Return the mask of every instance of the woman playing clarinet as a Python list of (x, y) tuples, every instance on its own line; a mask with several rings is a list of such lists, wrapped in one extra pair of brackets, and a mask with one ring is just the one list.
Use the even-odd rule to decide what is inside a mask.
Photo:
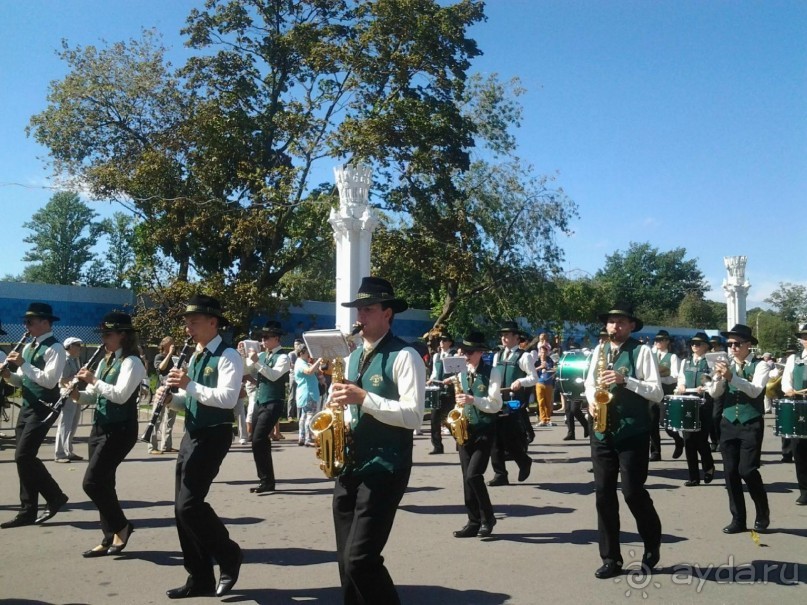
[(83, 367), (76, 376), (88, 385), (86, 391), (75, 396), (82, 403), (96, 403), (95, 417), (89, 440), (89, 462), (83, 483), (84, 491), (98, 508), (103, 536), (100, 544), (82, 554), (86, 558), (120, 554), (124, 550), (134, 528), (123, 513), (115, 488), (117, 468), (136, 443), (138, 434), (137, 422), (139, 387), (147, 372), (139, 356), (137, 337), (130, 314), (113, 312), (104, 316), (99, 330), (106, 355), (98, 366), (97, 375)]

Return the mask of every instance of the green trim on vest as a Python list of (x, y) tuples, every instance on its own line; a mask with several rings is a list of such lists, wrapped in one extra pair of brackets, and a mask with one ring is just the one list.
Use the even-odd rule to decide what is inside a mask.
[(706, 375), (710, 375), (710, 371), (706, 359), (702, 357), (697, 364), (693, 364), (692, 360), (688, 359), (684, 362), (684, 366), (683, 370), (685, 378), (685, 387), (689, 389), (702, 386), (701, 381), (702, 376)]
[[(226, 409), (203, 405), (196, 398), (188, 397), (186, 403), (185, 427), (188, 432), (203, 428), (231, 423), (234, 421), (233, 409)], [(189, 364), (188, 371), (191, 380), (203, 386), (215, 388), (218, 382), (218, 363), (221, 356), (228, 347), (222, 340), (216, 350), (211, 355), (207, 348), (196, 354)], [(199, 357), (206, 358), (205, 363), (198, 363)]]
[[(616, 422), (616, 428), (610, 433), (614, 442), (616, 442), (650, 432), (649, 401), (636, 393), (627, 389), (624, 385), (611, 385), (609, 389), (613, 396), (611, 407), (612, 412), (609, 416), (609, 422), (612, 426)], [(622, 346), (616, 359), (613, 364), (613, 369), (622, 373), (627, 377), (636, 377), (635, 353), (642, 344), (637, 340), (630, 337)], [(610, 357), (611, 346), (609, 341), (606, 345), (606, 358)], [(606, 438), (604, 434), (595, 431), (595, 437), (600, 440)]]
[[(271, 380), (258, 371), (257, 381), (256, 402), (259, 405), (265, 405), (271, 402), (284, 401), (286, 396), (287, 372), (282, 375), (276, 380)], [(261, 352), (258, 357), (259, 363), (265, 366), (272, 368), (283, 353), (279, 351), (273, 353), (267, 357), (267, 352)]]
[[(509, 387), (516, 380), (526, 377), (527, 374), (519, 366), (520, 361), (525, 351), (518, 349), (514, 352), (514, 356), (506, 362), (502, 360), (504, 352), (500, 353), (498, 364), (502, 373), (502, 387)], [(517, 391), (510, 392), (510, 396), (514, 399), (517, 399), (523, 404), (528, 401), (533, 389), (529, 388), (522, 388)], [(506, 354), (510, 355), (510, 350), (506, 350)]]
[[(469, 433), (472, 435), (480, 435), (489, 433), (493, 430), (498, 414), (485, 412), (479, 409), (474, 405), (469, 405), (465, 407), (465, 413), (469, 422)], [(462, 373), (461, 383), (464, 391), (477, 397), (488, 397), (489, 392), (490, 376), (492, 367), (480, 360), (474, 379), (473, 384), (468, 385), (468, 374)]]
[(805, 362), (798, 363), (800, 361), (797, 357), (794, 361), (793, 374), (792, 378), (793, 390), (798, 391), (807, 388), (807, 374), (805, 371)]
[[(413, 430), (392, 426), (381, 422), (369, 414), (361, 412), (361, 406), (351, 406), (353, 419), (350, 442), (348, 448), (349, 465), (345, 472), (358, 476), (366, 475), (378, 472), (391, 472), (412, 466)], [(380, 343), (368, 366), (361, 377), (361, 388), (371, 393), (387, 399), (398, 400), (400, 395), (392, 376), (393, 365), (397, 356), (408, 344), (400, 339), (391, 335)], [(347, 379), (353, 383), (357, 380), (363, 349), (359, 348), (349, 356), (347, 371)]]
[[(764, 403), (765, 389), (754, 399), (737, 389), (729, 383), (724, 403), (723, 416), (730, 422), (744, 424), (762, 416), (764, 411)], [(732, 371), (739, 376), (751, 382), (758, 364), (761, 360), (756, 358), (745, 364), (742, 372), (738, 372), (736, 361), (733, 365)]]
[[(139, 396), (139, 386), (127, 401), (122, 405), (110, 402), (106, 398), (99, 395), (94, 418), (95, 423), (102, 426), (129, 421), (137, 423), (137, 403)], [(97, 375), (100, 380), (109, 384), (116, 385), (124, 358), (116, 358), (108, 369), (105, 358), (99, 365)]]
[[(657, 355), (657, 358), (659, 366), (664, 365), (669, 368), (672, 368), (671, 362), (672, 354), (671, 352), (667, 352), (659, 359)], [(668, 395), (675, 393), (676, 383), (665, 383), (661, 383), (663, 394)]]
[[(22, 408), (30, 407), (40, 412), (45, 413), (49, 411), (46, 407), (41, 404), (40, 400), (50, 403), (54, 403), (59, 399), (60, 389), (58, 385), (49, 389), (38, 384), (26, 376), (22, 377), (22, 397), (23, 401)], [(44, 358), (45, 354), (52, 346), (58, 342), (52, 335), (33, 347), (27, 346), (23, 353), (23, 359), (39, 370), (44, 370), (46, 363)]]

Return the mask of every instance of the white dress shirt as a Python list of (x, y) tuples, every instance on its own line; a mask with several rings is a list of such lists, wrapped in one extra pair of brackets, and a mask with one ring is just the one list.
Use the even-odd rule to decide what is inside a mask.
[[(273, 366), (264, 365), (259, 361), (253, 362), (248, 356), (245, 360), (247, 370), (252, 374), (258, 373), (272, 381), (276, 381), (291, 371), (291, 363), (288, 355), (284, 353), (278, 356)], [(280, 351), (283, 348), (279, 345), (266, 353), (267, 358), (275, 353)]]
[[(204, 386), (192, 380), (188, 384), (185, 391), (181, 390), (173, 396), (172, 409), (182, 407), (185, 397), (190, 396), (196, 398), (199, 404), (224, 409), (232, 409), (238, 402), (244, 368), (244, 364), (240, 355), (233, 347), (227, 347), (219, 358), (217, 366), (218, 376), (217, 386), (213, 387)], [(213, 354), (221, 342), (221, 336), (217, 335), (203, 348), (198, 345), (196, 352), (188, 364), (188, 369), (192, 368), (197, 355), (203, 354), (205, 348)]]
[[(62, 375), (66, 361), (67, 354), (62, 344), (56, 341), (44, 354), (45, 367), (41, 370), (35, 367), (28, 362), (24, 362), (18, 368), (16, 373), (12, 373), (9, 380), (13, 386), (18, 387), (22, 384), (22, 379), (24, 375), (43, 388), (50, 389), (58, 385)], [(41, 342), (52, 336), (52, 332), (48, 332), (36, 338), (36, 341)], [(23, 347), (23, 355), (29, 349), (36, 346), (33, 341)]]
[[(770, 370), (768, 364), (760, 360), (757, 364), (751, 382), (739, 376), (737, 360), (733, 359), (730, 365), (732, 372), (732, 377), (729, 384), (739, 391), (744, 393), (752, 399), (757, 397), (765, 391), (768, 381)], [(726, 390), (726, 381), (721, 377), (717, 380), (713, 380), (708, 386), (710, 387), (707, 391), (714, 398), (721, 396)], [(752, 357), (750, 354), (745, 361), (750, 361)]]
[[(638, 394), (652, 403), (662, 402), (664, 395), (661, 385), (657, 359), (649, 347), (643, 344), (634, 349), (635, 355), (634, 360), (636, 377), (626, 376), (625, 388)], [(590, 405), (596, 406), (594, 398), (597, 368), (601, 345), (597, 345), (594, 349), (585, 381), (585, 393)]]
[[(781, 386), (783, 392), (787, 393), (794, 390), (793, 376), (797, 355), (793, 354), (787, 358), (783, 372)], [(798, 358), (803, 363), (807, 362), (807, 349), (805, 349)]]
[[(502, 373), (500, 367), (492, 367), (491, 370), (487, 392), (487, 396), (483, 397), (474, 395), (473, 405), (481, 411), (488, 413), (497, 413), (501, 410), (503, 403), (501, 390)], [(468, 363), (465, 373), (466, 377), (466, 382), (469, 383), (468, 375), (475, 372), (475, 368)], [(463, 413), (465, 412), (463, 407)]]
[[(669, 361), (670, 363), (670, 375), (665, 377), (660, 376), (661, 384), (671, 384), (676, 385), (679, 381), (679, 373), (681, 370), (681, 362), (675, 353), (671, 353)], [(661, 359), (668, 353), (657, 350), (655, 353), (660, 366)]]
[[(96, 374), (98, 379), (93, 385), (87, 385), (86, 390), (79, 393), (79, 403), (84, 404), (92, 404), (100, 396), (115, 404), (125, 404), (138, 388), (143, 380), (148, 376), (141, 359), (136, 355), (131, 355), (123, 359), (117, 379), (114, 384), (103, 381), (100, 376)], [(120, 359), (123, 349), (118, 349), (115, 353), (115, 358)]]

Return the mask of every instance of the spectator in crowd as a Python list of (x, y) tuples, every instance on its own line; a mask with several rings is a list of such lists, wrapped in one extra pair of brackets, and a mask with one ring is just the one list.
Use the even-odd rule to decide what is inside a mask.
[[(80, 405), (68, 398), (62, 409), (57, 429), (55, 441), (55, 463), (69, 463), (73, 461), (83, 460), (83, 457), (74, 453), (72, 441), (77, 428), (80, 416)], [(81, 366), (80, 357), (83, 342), (77, 337), (69, 337), (63, 343), (67, 356), (61, 382), (63, 386), (67, 385), (78, 372)]]

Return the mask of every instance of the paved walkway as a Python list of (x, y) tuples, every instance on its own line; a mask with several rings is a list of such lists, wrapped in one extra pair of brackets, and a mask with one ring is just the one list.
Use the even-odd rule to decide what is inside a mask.
[[(807, 507), (796, 507), (794, 468), (779, 462), (778, 444), (767, 421), (762, 472), (771, 500), (772, 530), (756, 544), (749, 534), (726, 536), (719, 531), (730, 519), (720, 469), (713, 485), (685, 488), (685, 461), (670, 461), (671, 443), (665, 436), (662, 463), (653, 463), (648, 484), (664, 525), (661, 570), (650, 578), (633, 574), (606, 581), (595, 580), (593, 572), (598, 565), (592, 479), (585, 441), (563, 442), (564, 426), (540, 429), (529, 451), (536, 463), (526, 483), (490, 489), (499, 521), (491, 540), (454, 539), (450, 533), (464, 524), (459, 463), (454, 452), (431, 457), (428, 434), (416, 438), (415, 469), (384, 556), (404, 603), (413, 605), (660, 602), (669, 603), (803, 603), (807, 578)], [(166, 603), (165, 590), (182, 584), (185, 578), (172, 513), (174, 455), (148, 456), (145, 444), (138, 444), (118, 472), (118, 492), (136, 529), (124, 557), (84, 560), (79, 553), (100, 541), (97, 513), (80, 488), (86, 463), (46, 464), (71, 499), (66, 509), (46, 525), (0, 531), (0, 603)], [(247, 489), (256, 483), (250, 449), (235, 443), (208, 498), (245, 552), (245, 564), (235, 590), (223, 600), (232, 603), (339, 603), (330, 503), (332, 483), (320, 475), (312, 448), (297, 447), (296, 440), (288, 439), (275, 446), (278, 493), (251, 495)], [(14, 516), (18, 483), (11, 448), (0, 452), (0, 515), (4, 519)], [(643, 551), (633, 521), (623, 503), (623, 554), (627, 567), (636, 567)], [(52, 459), (53, 444), (50, 439), (41, 450), (44, 459)], [(86, 455), (86, 440), (82, 438), (77, 452)], [(216, 599), (204, 598), (185, 601), (208, 604)]]

